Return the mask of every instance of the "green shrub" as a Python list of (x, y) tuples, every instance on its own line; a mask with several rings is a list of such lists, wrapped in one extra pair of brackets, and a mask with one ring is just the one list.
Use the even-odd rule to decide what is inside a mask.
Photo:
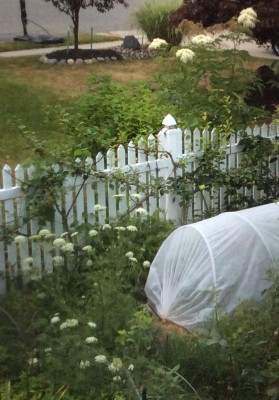
[(134, 16), (135, 22), (137, 26), (145, 32), (147, 36), (149, 41), (151, 41), (155, 38), (160, 38), (166, 40), (169, 44), (174, 45), (180, 44), (182, 37), (181, 32), (174, 28), (169, 26), (169, 19), (170, 13), (176, 9), (179, 5), (181, 1), (175, 0), (170, 0), (166, 2), (162, 2), (161, 0), (147, 0), (139, 9), (135, 11)]

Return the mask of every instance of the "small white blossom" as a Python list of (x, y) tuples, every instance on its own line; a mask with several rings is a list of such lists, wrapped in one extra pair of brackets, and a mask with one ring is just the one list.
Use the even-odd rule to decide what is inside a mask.
[(85, 340), (85, 342), (89, 344), (93, 343), (97, 343), (98, 341), (98, 339), (97, 338), (92, 336), (93, 337), (87, 337)]
[(194, 58), (195, 54), (192, 50), (188, 49), (184, 48), (186, 49), (181, 49), (176, 52), (176, 57), (180, 59), (183, 63), (187, 63), (187, 62), (192, 60)]
[(137, 227), (132, 225), (129, 226), (128, 225), (126, 229), (129, 231), (133, 232), (137, 231)]
[(26, 237), (22, 235), (19, 235), (15, 237), (14, 242), (17, 244), (21, 244), (27, 241)]
[(131, 363), (128, 367), (129, 372), (130, 371), (133, 371), (134, 369), (134, 365), (132, 364)]
[(60, 317), (57, 315), (56, 315), (52, 317), (50, 321), (51, 324), (55, 324), (59, 322), (60, 321)]
[(72, 238), (78, 236), (79, 233), (76, 231), (72, 233), (71, 236)]
[(98, 231), (97, 231), (93, 229), (89, 231), (89, 236), (92, 237), (97, 236), (98, 235)]
[(142, 198), (141, 194), (135, 193), (130, 195), (135, 198), (140, 199)]
[(164, 39), (156, 38), (150, 43), (149, 48), (149, 49), (153, 49), (155, 50), (168, 45), (168, 44)]
[(127, 229), (125, 227), (121, 226), (113, 228), (117, 231), (124, 231)]
[(78, 320), (76, 319), (66, 319), (65, 322), (63, 322), (60, 326), (60, 330), (62, 330), (69, 327), (74, 327), (78, 325)]
[(67, 244), (67, 242), (62, 238), (58, 238), (53, 241), (53, 245), (58, 248), (61, 248)]
[(70, 242), (68, 243), (66, 243), (66, 245), (62, 247), (62, 251), (65, 252), (73, 252), (74, 250), (74, 244)]
[(94, 207), (94, 211), (98, 212), (103, 211), (107, 208), (106, 207), (99, 204), (96, 204)]
[(52, 350), (52, 348), (45, 348), (44, 352), (45, 350), (45, 353), (50, 353)]
[(92, 328), (96, 328), (97, 324), (96, 326), (96, 323), (89, 321), (87, 324), (88, 326)]
[(125, 194), (116, 194), (111, 197), (116, 198), (123, 199), (121, 198), (126, 197)]
[(133, 252), (127, 252), (125, 255), (126, 257), (131, 258), (135, 255), (134, 254)]
[(89, 267), (92, 267), (93, 263), (93, 261), (91, 260), (87, 260), (86, 264), (88, 268)]
[(63, 266), (64, 264), (64, 258), (61, 256), (55, 256), (52, 258), (52, 262), (53, 266)]
[(47, 236), (51, 234), (49, 230), (45, 229), (41, 229), (43, 230), (40, 230), (38, 234), (39, 234), (39, 236), (43, 237)]
[(121, 376), (118, 375), (113, 377), (113, 381), (121, 381)]
[(91, 245), (86, 245), (88, 246), (84, 246), (82, 249), (82, 250), (87, 252), (91, 252), (93, 248), (92, 247)]
[(191, 38), (191, 42), (194, 44), (205, 44), (212, 43), (213, 39), (212, 37), (208, 35), (201, 34), (199, 35), (194, 36)]
[(139, 261), (135, 258), (133, 257), (132, 256), (131, 258), (130, 256), (129, 261), (136, 263)]
[(110, 229), (111, 229), (111, 226), (108, 224), (104, 224), (102, 228), (103, 230)]
[(84, 361), (82, 360), (79, 365), (79, 366), (81, 369), (85, 369), (89, 367), (90, 365), (90, 361), (86, 360)]
[(149, 268), (150, 266), (150, 262), (146, 260), (146, 261), (143, 262), (143, 267), (145, 268)]
[(98, 355), (95, 357), (95, 361), (98, 363), (106, 363), (107, 361), (107, 360), (106, 356), (102, 355)]
[(137, 208), (136, 211), (136, 213), (140, 214), (147, 215), (148, 213), (145, 209), (140, 207), (141, 208)]
[(60, 237), (62, 238), (66, 237), (69, 233), (67, 232), (65, 232), (61, 234)]
[(27, 272), (30, 271), (34, 264), (34, 259), (32, 257), (29, 257), (25, 258), (22, 262), (22, 270), (23, 272)]

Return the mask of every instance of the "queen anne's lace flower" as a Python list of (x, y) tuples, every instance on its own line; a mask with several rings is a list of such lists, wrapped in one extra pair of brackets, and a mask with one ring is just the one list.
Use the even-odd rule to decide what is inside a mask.
[(82, 250), (87, 252), (91, 252), (93, 248), (92, 247), (91, 245), (86, 245), (88, 246), (84, 246), (82, 249)]
[(60, 326), (60, 330), (62, 330), (66, 328), (73, 327), (77, 326), (78, 324), (78, 320), (76, 319), (66, 319)]
[(14, 242), (17, 244), (21, 244), (27, 241), (26, 237), (22, 235), (19, 235), (15, 237)]
[(62, 251), (67, 252), (73, 252), (74, 248), (74, 244), (70, 242), (68, 243), (64, 246), (62, 247)]
[(149, 268), (150, 266), (150, 262), (146, 260), (146, 261), (143, 262), (143, 267), (145, 268)]
[(98, 231), (97, 231), (93, 229), (89, 231), (89, 236), (93, 237), (98, 235)]
[(30, 271), (34, 264), (34, 259), (32, 257), (29, 257), (25, 258), (22, 262), (22, 271), (25, 272)]
[(59, 266), (63, 266), (64, 264), (64, 258), (61, 256), (55, 256), (52, 258), (52, 262), (53, 266), (57, 267)]
[(106, 356), (102, 355), (97, 355), (95, 358), (95, 362), (100, 363), (106, 363), (107, 361), (107, 360)]
[(256, 26), (257, 20), (257, 15), (255, 11), (250, 7), (251, 8), (247, 8), (241, 11), (239, 17), (238, 16), (237, 22), (245, 27), (245, 28), (252, 29)]
[(142, 195), (141, 197), (141, 194), (135, 193), (130, 195), (133, 197), (139, 199), (141, 199)]
[(58, 238), (53, 241), (53, 245), (56, 247), (61, 248), (67, 244), (67, 242), (62, 238)]
[(133, 371), (134, 369), (134, 365), (132, 364), (131, 363), (128, 367), (129, 372), (130, 371)]
[(87, 337), (85, 340), (85, 341), (87, 344), (96, 343), (98, 342), (98, 339), (96, 337), (92, 336), (93, 337)]
[(110, 229), (111, 229), (111, 226), (108, 224), (104, 224), (102, 228), (103, 230)]
[(88, 326), (92, 328), (96, 328), (97, 324), (96, 326), (96, 323), (89, 321), (87, 324)]
[(121, 359), (119, 358), (113, 358), (113, 360), (111, 364), (109, 364), (108, 368), (111, 372), (115, 372), (119, 371), (122, 367), (123, 364)]
[(143, 208), (137, 208), (136, 211), (136, 213), (145, 215), (149, 213)]
[(149, 48), (150, 49), (151, 49), (155, 50), (160, 48), (163, 47), (167, 46), (168, 44), (164, 39), (156, 38), (150, 43)]
[(39, 231), (39, 236), (44, 237), (51, 234), (49, 230), (45, 229), (43, 229)]
[(84, 360), (82, 360), (79, 365), (79, 366), (81, 369), (85, 369), (89, 367), (90, 365), (90, 361), (88, 360), (82, 361)]
[(126, 230), (127, 228), (128, 231), (135, 232), (137, 231), (137, 227), (132, 225), (128, 226), (127, 226)]
[(99, 211), (103, 211), (107, 208), (106, 207), (99, 204), (96, 204), (94, 207), (94, 211), (99, 212)]
[(186, 49), (181, 49), (176, 52), (176, 57), (180, 59), (183, 63), (187, 63), (187, 62), (192, 60), (194, 58), (195, 54), (192, 50), (188, 49), (184, 48)]
[(199, 35), (194, 36), (191, 38), (191, 42), (194, 44), (205, 44), (212, 43), (213, 39), (212, 37), (208, 35), (201, 34)]
[(128, 259), (132, 262), (137, 263), (138, 261), (136, 258), (132, 257), (131, 257)]
[(135, 255), (134, 254), (133, 252), (127, 252), (125, 255), (126, 257), (131, 258)]

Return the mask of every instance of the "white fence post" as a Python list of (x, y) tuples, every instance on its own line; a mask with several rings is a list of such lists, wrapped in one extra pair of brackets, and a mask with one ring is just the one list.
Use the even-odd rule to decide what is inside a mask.
[[(159, 152), (167, 157), (169, 161), (169, 166), (164, 172), (164, 179), (166, 180), (170, 177), (174, 176), (180, 172), (174, 165), (179, 159), (183, 153), (182, 129), (176, 127), (176, 120), (169, 114), (163, 119), (163, 123), (164, 127), (158, 134), (159, 146)], [(182, 210), (180, 205), (181, 197), (170, 193), (166, 195), (165, 204), (165, 212), (166, 218), (179, 223), (182, 217)]]

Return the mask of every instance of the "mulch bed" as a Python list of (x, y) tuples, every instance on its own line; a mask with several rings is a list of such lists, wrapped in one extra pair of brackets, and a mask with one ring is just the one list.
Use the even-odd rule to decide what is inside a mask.
[(73, 49), (69, 49), (67, 52), (67, 49), (62, 49), (64, 50), (59, 50), (49, 53), (48, 52), (45, 56), (49, 59), (57, 59), (58, 62), (64, 59), (74, 59), (72, 60), (83, 59), (81, 60), (96, 58), (100, 57), (103, 58), (110, 57), (108, 58), (114, 57), (118, 59), (116, 60), (121, 60), (122, 58), (121, 54), (118, 52), (114, 50), (110, 49), (79, 49), (76, 51)]

